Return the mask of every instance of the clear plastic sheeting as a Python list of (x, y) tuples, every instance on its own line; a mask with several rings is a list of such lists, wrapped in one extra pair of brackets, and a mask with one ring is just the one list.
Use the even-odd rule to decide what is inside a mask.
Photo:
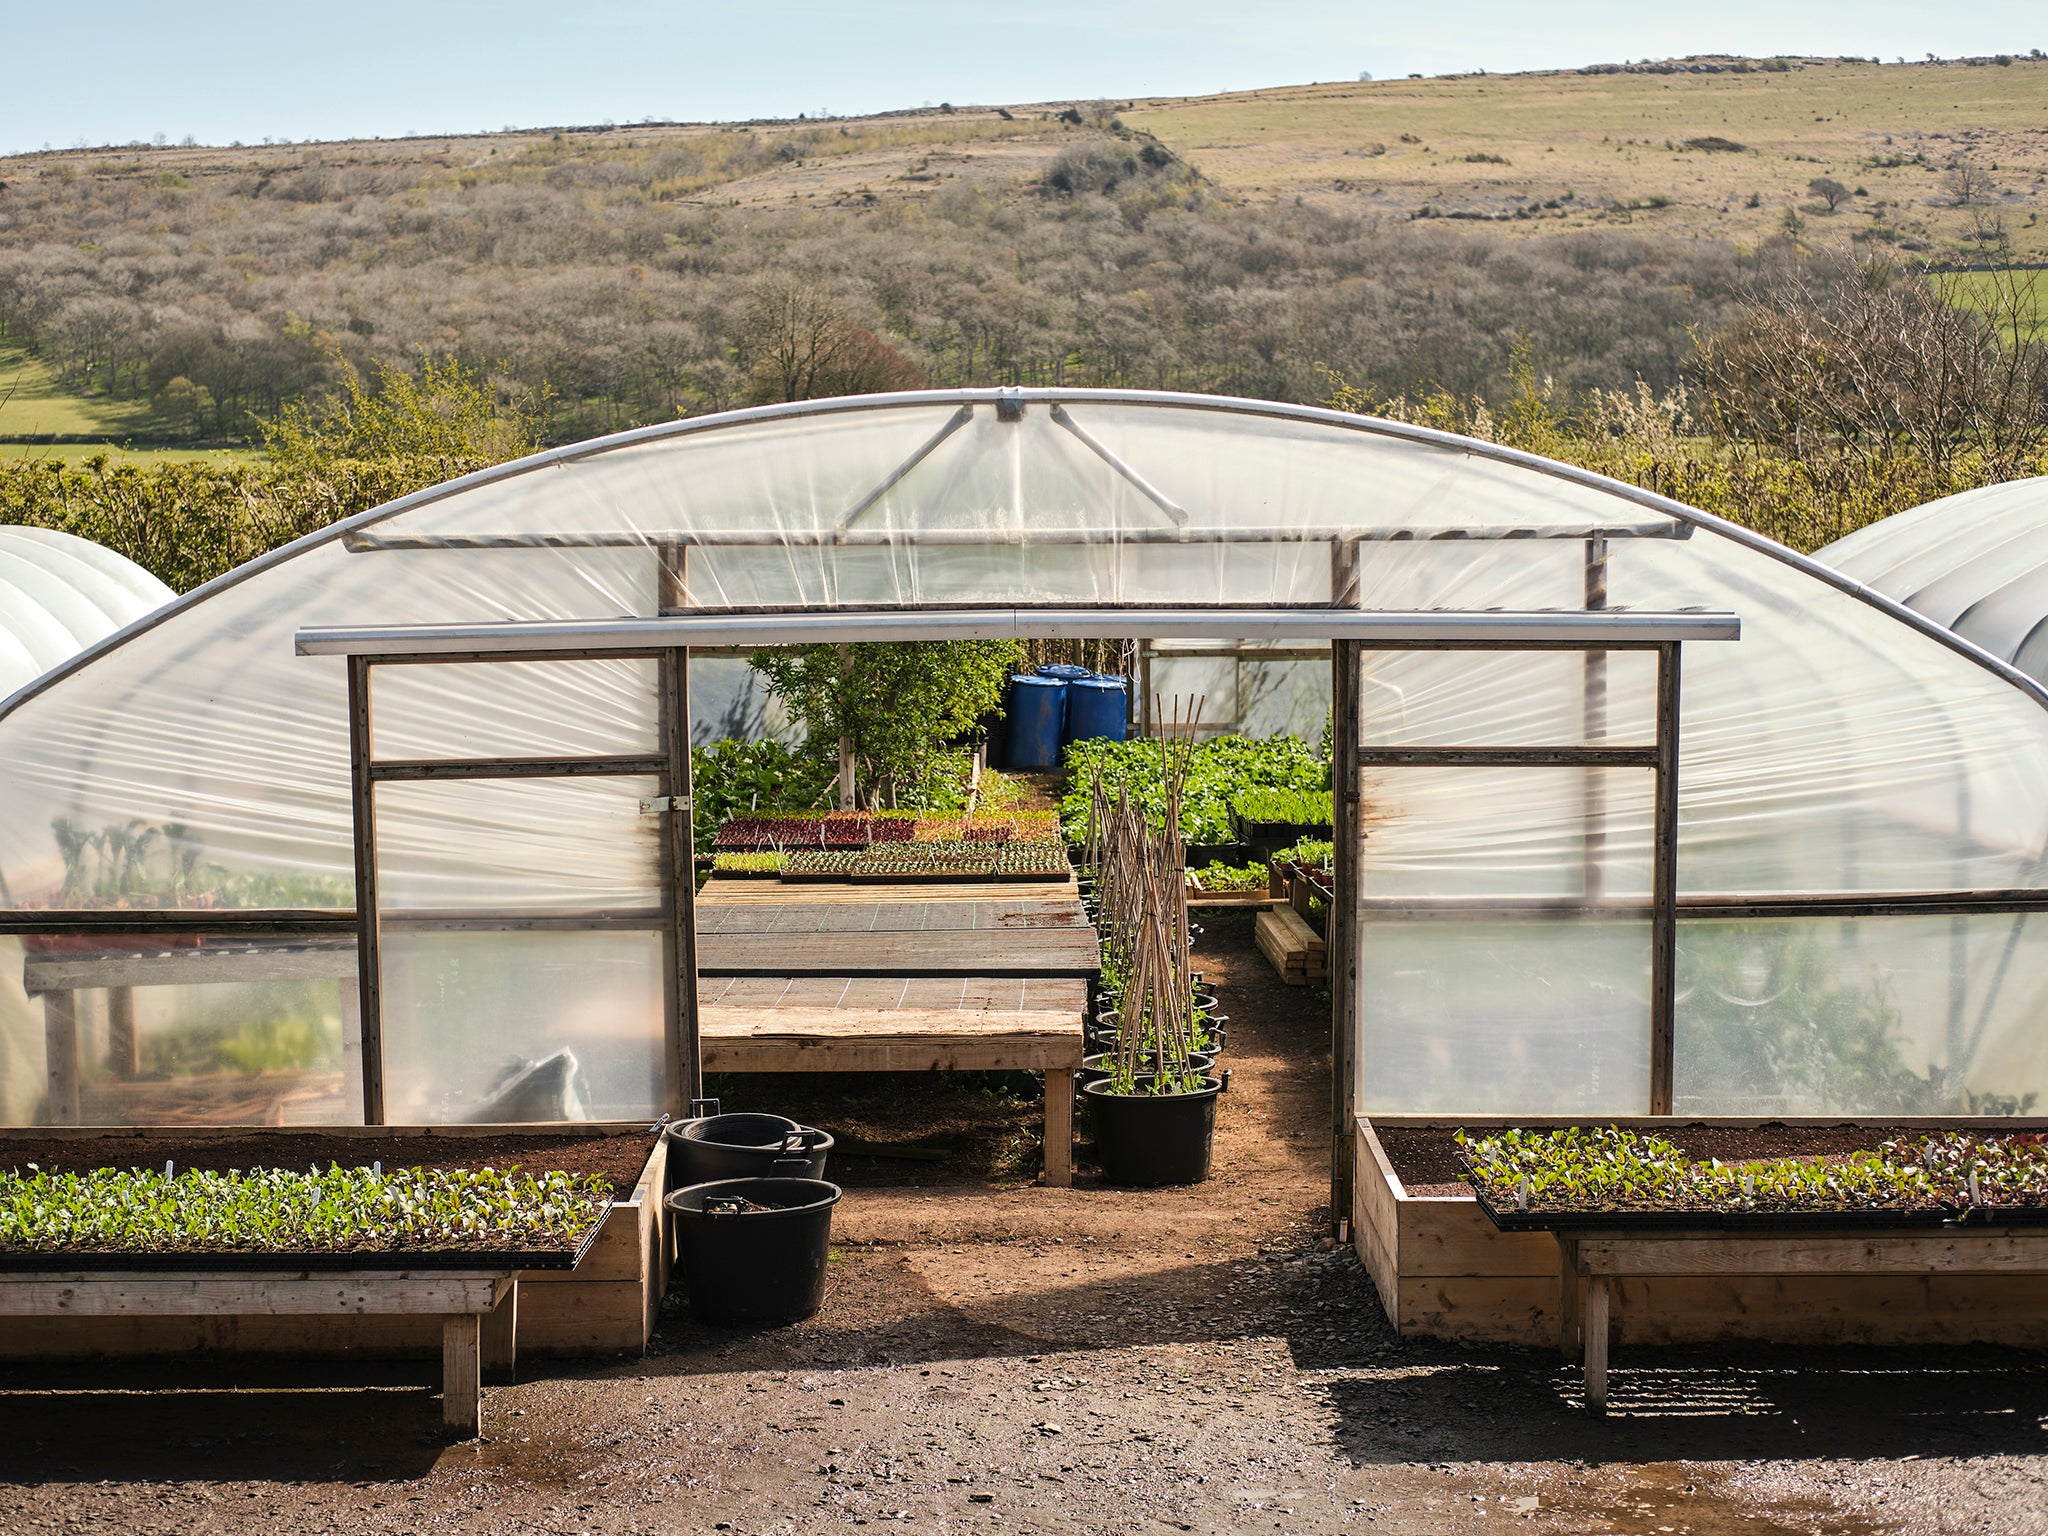
[(1365, 1113), (1532, 1113), (1630, 1115), (1643, 1113), (1649, 1093), (1650, 924), (1646, 921), (1547, 919), (1401, 922), (1368, 915), (1359, 924), (1359, 980), (1364, 1024), (1359, 1047), (1359, 1109)]
[(137, 564), (88, 540), (55, 530), (21, 526), (0, 526), (0, 700), (98, 641), (175, 599), (171, 589)]
[[(1103, 392), (978, 391), (811, 403), (667, 424), (470, 476), (334, 526), (193, 593), (0, 705), (0, 906), (12, 910), (351, 908), (355, 900), (345, 661), (295, 654), (300, 629), (961, 605), (1213, 608), (1224, 641), (1234, 606), (1446, 611), (1710, 610), (1738, 616), (1743, 638), (1684, 650), (1678, 870), (1680, 900), (2048, 890), (2048, 713), (2041, 691), (1985, 654), (1815, 565), (1675, 503), (1506, 450), (1363, 418), (1253, 402)], [(1648, 1069), (1648, 769), (1371, 769), (1364, 776), (1362, 1060), (1366, 1103), (1383, 1108), (1640, 1111)], [(525, 1072), (555, 1073), (567, 1114), (652, 1111), (662, 1101), (660, 934), (546, 927), (643, 904), (660, 870), (654, 821), (637, 818), (645, 782), (583, 780), (486, 791), (380, 786), (389, 1117), (473, 1118)], [(1648, 745), (1655, 670), (1639, 657), (1421, 651), (1374, 654), (1362, 687), (1361, 744)], [(375, 669), (376, 751), (384, 757), (639, 753), (662, 716), (644, 664), (562, 662)], [(1240, 728), (1319, 734), (1321, 662), (1155, 657), (1153, 692), (1213, 691)], [(775, 729), (735, 657), (706, 663), (692, 737)], [(1985, 1043), (2026, 1034), (2005, 1010), (2025, 966), (1971, 928), (1969, 986), (2004, 965)], [(425, 920), (446, 910), (527, 913), (531, 932), (449, 932)], [(1425, 921), (1370, 907), (1381, 901), (1501, 906), (1485, 920)], [(1593, 895), (1631, 910), (1535, 920), (1528, 902)], [(1919, 1011), (1934, 952), (1916, 937), (1898, 961)], [(2032, 1057), (2000, 1044), (2013, 1095), (2036, 1091)], [(1746, 1103), (1807, 1093), (1791, 1081), (1728, 1090)], [(1898, 1035), (1916, 1072), (1923, 1015)]]
[(538, 1122), (654, 1118), (663, 1104), (663, 943), (655, 932), (417, 932), (400, 928), (383, 936), (383, 1035), (386, 1118), (392, 1123)]
[(360, 1036), (353, 940), (209, 934), (152, 939), (48, 935), (0, 936), (0, 1116), (6, 1124), (177, 1125), (359, 1123), (362, 1118)]
[(2048, 962), (2048, 913), (1957, 916), (1689, 920), (1679, 925), (1678, 1001), (1675, 1036), (1674, 1107), (1678, 1112), (1750, 1115), (1908, 1115), (2040, 1113), (2048, 1094)]
[(1870, 525), (1818, 551), (1815, 557), (1946, 627), (2038, 681), (2048, 682), (2048, 476), (1984, 487), (1934, 501)]

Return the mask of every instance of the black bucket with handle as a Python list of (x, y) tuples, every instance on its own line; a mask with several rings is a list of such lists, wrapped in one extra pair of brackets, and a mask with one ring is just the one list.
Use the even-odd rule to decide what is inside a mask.
[(665, 1133), (668, 1143), (668, 1186), (671, 1190), (719, 1180), (776, 1177), (823, 1179), (834, 1139), (829, 1133), (777, 1115), (761, 1113), (719, 1113), (718, 1100), (700, 1101), (711, 1112), (672, 1124)]
[(842, 1194), (840, 1187), (820, 1179), (771, 1177), (714, 1181), (679, 1190), (666, 1199), (676, 1230), (690, 1311), (701, 1321), (734, 1326), (792, 1323), (815, 1315), (822, 1301), (832, 1214)]

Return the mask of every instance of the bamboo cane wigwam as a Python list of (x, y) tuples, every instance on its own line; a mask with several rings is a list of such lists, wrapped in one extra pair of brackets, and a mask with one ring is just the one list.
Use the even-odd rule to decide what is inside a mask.
[(1203, 1079), (1189, 1065), (1198, 1027), (1194, 1011), (1187, 898), (1186, 851), (1180, 828), (1182, 799), (1204, 700), (1172, 701), (1170, 717), (1162, 700), (1157, 717), (1168, 723), (1158, 740), (1165, 803), (1160, 825), (1154, 828), (1124, 788), (1111, 798), (1098, 771), (1093, 779), (1086, 856), (1095, 869), (1105, 977), (1121, 983), (1112, 1092), (1167, 1094), (1197, 1090)]

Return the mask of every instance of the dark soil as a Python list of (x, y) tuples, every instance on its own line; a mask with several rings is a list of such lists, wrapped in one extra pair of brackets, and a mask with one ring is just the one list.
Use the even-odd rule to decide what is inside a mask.
[(533, 1173), (557, 1172), (605, 1177), (617, 1198), (629, 1195), (654, 1147), (652, 1135), (595, 1136), (510, 1134), (474, 1136), (335, 1136), (313, 1131), (215, 1133), (179, 1131), (168, 1135), (115, 1133), (87, 1138), (0, 1138), (0, 1166), (18, 1171), (30, 1162), (46, 1172), (85, 1172), (101, 1168), (160, 1169), (168, 1159), (181, 1169), (221, 1172), (262, 1168), (367, 1167), (380, 1160), (387, 1168), (416, 1167), (439, 1169), (519, 1166)]

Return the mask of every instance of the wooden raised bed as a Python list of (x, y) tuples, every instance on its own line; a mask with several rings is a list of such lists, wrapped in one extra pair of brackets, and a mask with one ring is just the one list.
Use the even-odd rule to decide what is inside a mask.
[[(1642, 1254), (1584, 1247), (1592, 1233), (1572, 1234), (1578, 1266), (1551, 1233), (1498, 1231), (1474, 1198), (1433, 1180), (1419, 1193), (1403, 1178), (1379, 1133), (1599, 1123), (1671, 1134), (1686, 1126), (1823, 1128), (1842, 1125), (1840, 1118), (1694, 1119), (1385, 1115), (1359, 1118), (1355, 1134), (1352, 1242), (1399, 1334), (1578, 1349), (1579, 1336), (1571, 1308), (1585, 1261), (1607, 1268), (1614, 1342), (1644, 1344), (1754, 1340), (1794, 1343), (1995, 1343), (2038, 1347), (2048, 1342), (2048, 1285), (2004, 1259), (1960, 1269), (1938, 1243), (1917, 1251), (1896, 1245), (1931, 1240), (1928, 1231), (1887, 1233), (1733, 1231), (1722, 1236), (1780, 1251), (1714, 1255), (1709, 1242), (1647, 1274)], [(1974, 1119), (1886, 1117), (1887, 1128), (2037, 1130), (2048, 1126), (2041, 1118)], [(2048, 1253), (2048, 1228), (2014, 1229)], [(1880, 1257), (1858, 1259), (1873, 1240), (1885, 1250)], [(1976, 1228), (1971, 1233), (1997, 1239), (2004, 1230)]]
[[(493, 1156), (502, 1160), (507, 1139), (540, 1146), (525, 1162), (540, 1168), (546, 1141), (636, 1136), (652, 1148), (629, 1191), (617, 1198), (575, 1266), (516, 1270), (516, 1349), (521, 1355), (586, 1356), (645, 1350), (669, 1277), (668, 1226), (662, 1198), (666, 1178), (665, 1147), (642, 1122), (630, 1125), (258, 1128), (35, 1128), (0, 1130), (0, 1157), (10, 1160), (7, 1145), (119, 1141), (124, 1149), (117, 1166), (129, 1166), (133, 1143), (155, 1140), (184, 1146), (207, 1134), (303, 1144), (308, 1138), (345, 1140), (361, 1161), (398, 1161), (378, 1147), (397, 1138), (429, 1138), (454, 1142), (494, 1139)], [(397, 1302), (352, 1310), (230, 1312), (218, 1307), (199, 1312), (126, 1306), (110, 1315), (47, 1317), (32, 1328), (0, 1328), (0, 1360), (123, 1358), (201, 1353), (341, 1357), (444, 1355), (443, 1309), (410, 1313)], [(447, 1278), (452, 1259), (436, 1269), (405, 1270), (419, 1289)], [(358, 1272), (391, 1277), (392, 1259), (365, 1255)], [(332, 1284), (353, 1272), (324, 1263), (300, 1268)], [(465, 1272), (494, 1272), (487, 1252), (462, 1261)], [(183, 1280), (200, 1278), (186, 1265)]]

